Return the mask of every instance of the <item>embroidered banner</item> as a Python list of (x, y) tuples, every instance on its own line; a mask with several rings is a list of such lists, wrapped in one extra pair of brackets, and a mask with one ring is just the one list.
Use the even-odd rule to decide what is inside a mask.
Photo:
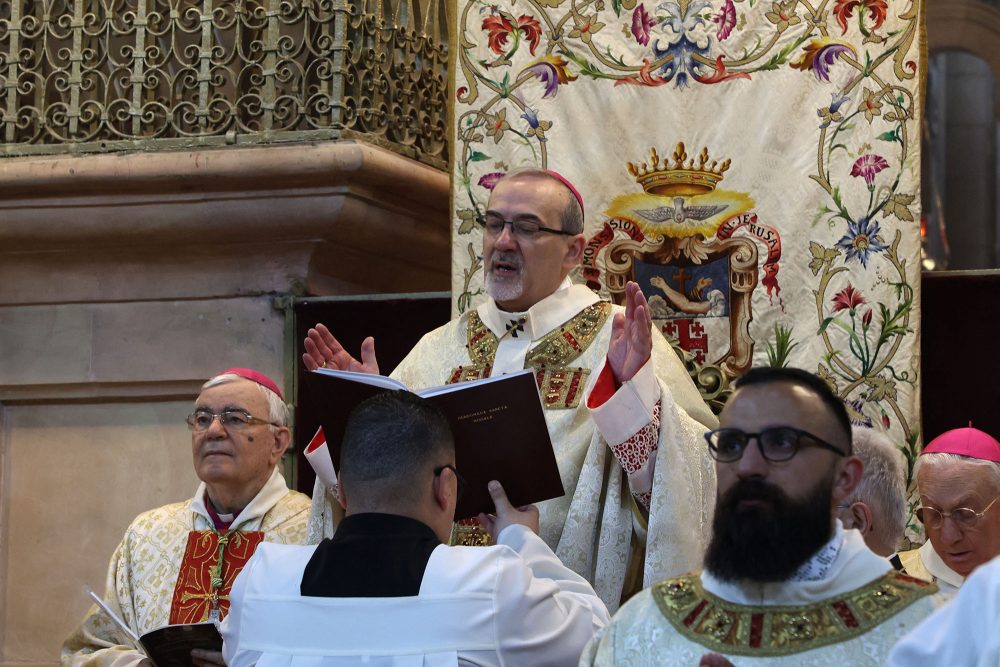
[(627, 280), (637, 280), (649, 300), (656, 324), (705, 376), (720, 378), (721, 387), (701, 387), (706, 396), (723, 397), (728, 382), (754, 364), (788, 364), (819, 372), (848, 403), (855, 422), (885, 430), (913, 452), (919, 440), (919, 151), (922, 9), (919, 0), (670, 0), (660, 3), (636, 0), (457, 0), (452, 48), (455, 103), (453, 129), (453, 291), (457, 313), (473, 307), (483, 296), (480, 217), (497, 178), (520, 165), (552, 168), (566, 175), (583, 193), (587, 215), (585, 259), (573, 277), (613, 301), (620, 301)]

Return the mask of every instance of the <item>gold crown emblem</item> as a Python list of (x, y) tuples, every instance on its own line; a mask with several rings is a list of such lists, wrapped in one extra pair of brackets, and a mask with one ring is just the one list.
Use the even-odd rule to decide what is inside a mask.
[(654, 146), (650, 151), (651, 163), (638, 165), (628, 162), (627, 167), (628, 171), (644, 189), (648, 194), (674, 196), (689, 196), (703, 194), (713, 191), (732, 161), (728, 158), (720, 164), (716, 160), (710, 163), (707, 148), (703, 148), (695, 163), (694, 157), (689, 160), (683, 142), (679, 142), (673, 154), (673, 166), (666, 159), (661, 167), (659, 156)]

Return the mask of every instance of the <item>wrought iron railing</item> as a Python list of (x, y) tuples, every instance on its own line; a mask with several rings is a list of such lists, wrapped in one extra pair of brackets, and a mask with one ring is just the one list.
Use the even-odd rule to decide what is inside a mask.
[(362, 138), (443, 168), (446, 162), (447, 0), (0, 0), (0, 140), (7, 155), (169, 148), (209, 145)]

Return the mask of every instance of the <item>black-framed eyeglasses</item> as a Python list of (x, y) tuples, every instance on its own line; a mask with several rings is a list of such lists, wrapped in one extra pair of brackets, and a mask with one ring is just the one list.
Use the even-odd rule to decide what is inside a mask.
[(457, 482), (456, 501), (461, 498), (465, 489), (467, 483), (465, 479), (457, 470), (453, 465), (449, 464), (443, 465), (433, 469), (434, 476), (437, 477), (446, 469), (450, 469), (455, 474)]
[(514, 235), (520, 238), (530, 238), (541, 232), (569, 236), (576, 236), (573, 232), (543, 226), (535, 220), (527, 219), (506, 220), (495, 214), (488, 213), (480, 218), (479, 222), (484, 228), (486, 233), (492, 237), (498, 237), (502, 234), (504, 226), (509, 224)]
[(848, 455), (831, 444), (806, 431), (791, 427), (775, 427), (766, 429), (758, 433), (749, 433), (733, 428), (723, 428), (705, 433), (711, 456), (719, 462), (732, 462), (740, 460), (751, 439), (755, 440), (763, 459), (772, 462), (781, 462), (791, 460), (803, 445), (813, 445), (832, 452), (840, 456)]
[(252, 424), (268, 424), (274, 426), (279, 426), (279, 424), (255, 417), (245, 410), (232, 408), (224, 410), (220, 413), (214, 413), (210, 410), (204, 409), (197, 410), (186, 417), (186, 421), (192, 431), (199, 432), (207, 430), (217, 417), (220, 422), (225, 429), (240, 430)]
[(961, 530), (974, 530), (978, 522), (1000, 498), (1000, 495), (992, 500), (981, 513), (969, 508), (958, 508), (950, 512), (942, 512), (936, 508), (923, 506), (916, 509), (916, 516), (926, 528), (936, 530), (942, 526), (945, 518), (950, 518)]

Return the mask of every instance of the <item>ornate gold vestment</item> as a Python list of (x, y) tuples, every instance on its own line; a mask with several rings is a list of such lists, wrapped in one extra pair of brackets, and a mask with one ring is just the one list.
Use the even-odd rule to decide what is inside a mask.
[(849, 593), (806, 605), (784, 606), (751, 606), (729, 602), (704, 590), (699, 575), (688, 575), (660, 582), (653, 587), (652, 596), (663, 615), (680, 634), (710, 650), (732, 655), (765, 656), (789, 655), (848, 640), (869, 632), (919, 599), (938, 590), (933, 584), (891, 570), (883, 576)]

